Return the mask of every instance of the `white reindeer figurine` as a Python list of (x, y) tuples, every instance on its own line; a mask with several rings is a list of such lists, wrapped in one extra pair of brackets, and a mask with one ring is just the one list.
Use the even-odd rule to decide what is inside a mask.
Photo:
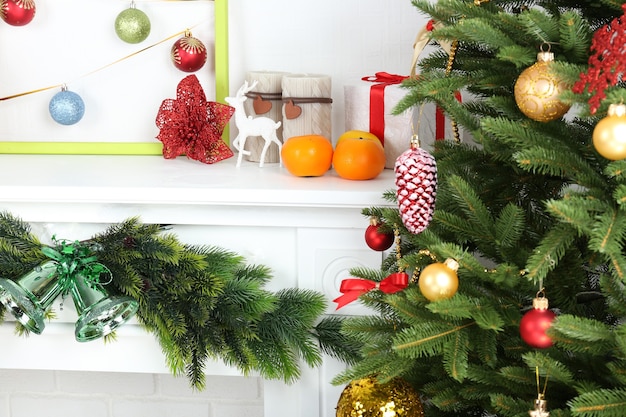
[[(261, 136), (265, 141), (260, 157), (259, 167), (263, 167), (267, 151), (271, 143), (277, 143), (279, 150), (279, 158), (282, 145), (276, 134), (277, 129), (281, 126), (281, 122), (276, 122), (270, 118), (266, 117), (257, 117), (247, 116), (243, 104), (247, 98), (246, 94), (256, 86), (257, 81), (255, 81), (249, 86), (246, 80), (243, 85), (238, 90), (235, 97), (226, 97), (225, 100), (228, 104), (235, 108), (235, 123), (238, 129), (238, 135), (233, 141), (233, 146), (238, 152), (237, 167), (240, 167), (243, 154), (249, 155), (250, 151), (245, 151), (245, 143), (248, 137), (253, 136)], [(281, 165), (283, 160), (279, 159)]]

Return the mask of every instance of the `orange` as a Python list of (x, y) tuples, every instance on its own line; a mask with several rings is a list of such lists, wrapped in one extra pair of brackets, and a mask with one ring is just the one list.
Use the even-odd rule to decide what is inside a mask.
[(286, 169), (294, 176), (307, 177), (321, 176), (329, 170), (332, 164), (333, 148), (330, 140), (323, 136), (314, 134), (292, 137), (286, 140), (282, 147), (281, 154), (282, 162)]
[(354, 131), (349, 131), (340, 136), (335, 147), (332, 164), (335, 170), (341, 178), (352, 180), (367, 180), (375, 178), (385, 169), (385, 154), (384, 149), (379, 139), (374, 135), (368, 132)]
[[(343, 139), (350, 138), (358, 137), (365, 138), (377, 139), (380, 143), (380, 140), (376, 135), (372, 133), (367, 131), (357, 130), (349, 130), (340, 135), (338, 139), (336, 144), (339, 144)], [(382, 141), (381, 144), (382, 146)]]

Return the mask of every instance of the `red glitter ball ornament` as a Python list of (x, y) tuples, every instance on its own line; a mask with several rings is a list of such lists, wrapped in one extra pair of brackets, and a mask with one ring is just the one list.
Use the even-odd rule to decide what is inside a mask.
[(196, 38), (192, 37), (190, 33), (186, 33), (185, 36), (177, 40), (171, 48), (171, 57), (174, 64), (179, 70), (186, 72), (195, 72), (202, 68), (207, 59), (207, 50), (203, 43)]
[(33, 0), (0, 0), (0, 18), (10, 25), (15, 26), (22, 26), (31, 22), (35, 16), (36, 8), (35, 4)]

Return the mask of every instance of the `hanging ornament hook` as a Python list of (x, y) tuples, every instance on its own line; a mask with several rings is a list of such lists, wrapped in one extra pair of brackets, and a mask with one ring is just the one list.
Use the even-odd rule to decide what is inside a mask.
[(421, 146), (421, 144), (417, 133), (413, 133), (410, 142), (410, 148), (413, 150), (419, 149)]
[(547, 409), (547, 402), (545, 399), (545, 395), (547, 388), (548, 377), (546, 374), (543, 390), (541, 388), (539, 367), (537, 365), (535, 368), (537, 391), (537, 398), (534, 402), (534, 409), (529, 411), (530, 417), (549, 417), (550, 413)]

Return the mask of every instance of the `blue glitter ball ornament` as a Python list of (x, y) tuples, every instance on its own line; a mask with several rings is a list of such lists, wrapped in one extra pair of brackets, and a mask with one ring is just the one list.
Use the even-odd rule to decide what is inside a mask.
[(71, 125), (80, 121), (84, 114), (85, 109), (83, 100), (79, 95), (71, 91), (63, 90), (53, 96), (49, 104), (49, 111), (52, 118), (61, 125)]

